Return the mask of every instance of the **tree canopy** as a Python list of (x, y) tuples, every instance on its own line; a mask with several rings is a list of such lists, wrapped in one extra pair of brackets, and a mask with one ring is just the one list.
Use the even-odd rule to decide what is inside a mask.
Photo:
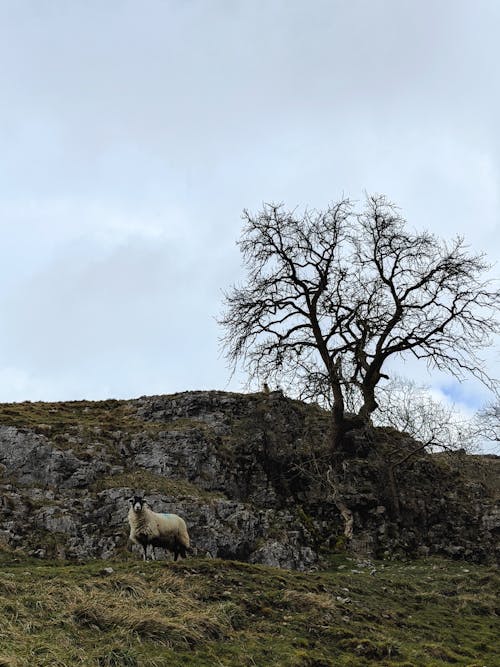
[(377, 407), (376, 390), (385, 373), (387, 361), (392, 357), (411, 355), (460, 379), (473, 376), (491, 388), (494, 383), (485, 369), (479, 352), (492, 342), (492, 336), (500, 330), (497, 315), (500, 291), (488, 275), (490, 266), (483, 254), (471, 252), (460, 236), (447, 243), (430, 232), (411, 230), (397, 207), (381, 195), (369, 195), (361, 212), (350, 199), (343, 199), (324, 210), (289, 211), (281, 204), (266, 204), (256, 215), (244, 210), (244, 227), (239, 244), (246, 271), (246, 283), (234, 286), (225, 294), (225, 310), (220, 320), (226, 332), (222, 341), (228, 360), (233, 364), (240, 363), (253, 379), (278, 381), (302, 398), (323, 399), (330, 403), (338, 441), (346, 427), (345, 416), (346, 397), (354, 392), (359, 404), (358, 416), (365, 423)]

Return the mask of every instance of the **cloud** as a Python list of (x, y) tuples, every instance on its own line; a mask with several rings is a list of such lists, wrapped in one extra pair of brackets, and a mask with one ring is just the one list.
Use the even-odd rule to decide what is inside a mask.
[[(21, 285), (1, 304), (3, 315), (0, 335), (1, 347), (9, 353), (4, 375), (7, 379), (13, 367), (20, 378), (47, 377), (49, 386), (61, 386), (66, 377), (73, 392), (77, 391), (74, 377), (80, 377), (81, 391), (95, 393), (95, 387), (107, 386), (115, 395), (129, 395), (134, 392), (169, 391), (184, 388), (186, 383), (207, 385), (217, 357), (217, 330), (212, 318), (219, 296), (219, 285), (225, 268), (211, 265), (209, 257), (204, 265), (198, 256), (190, 256), (177, 243), (133, 238), (106, 254), (101, 251), (93, 258), (93, 244), (88, 244), (85, 252), (79, 246), (77, 255), (69, 245), (66, 254)], [(41, 397), (36, 385), (25, 381), (25, 387), (34, 390), (37, 398)]]
[[(486, 249), (492, 261), (500, 257), (499, 211), (500, 195), (500, 83), (495, 69), (500, 53), (496, 32), (500, 13), (498, 3), (480, 0), (473, 5), (461, 0), (417, 3), (319, 0), (311, 5), (297, 0), (214, 2), (103, 2), (81, 3), (3, 3), (0, 7), (0, 70), (4, 103), (0, 110), (0, 248), (0, 389), (5, 397), (95, 397), (226, 386), (229, 375), (219, 354), (214, 317), (220, 310), (221, 290), (243, 277), (235, 242), (240, 232), (240, 212), (245, 206), (256, 211), (264, 200), (322, 207), (344, 194), (360, 199), (364, 190), (384, 192), (401, 207), (411, 226), (430, 229), (446, 238), (462, 233), (473, 248)], [(410, 361), (396, 369), (413, 377), (428, 377), (425, 368)], [(430, 377), (435, 388), (447, 380), (437, 374)], [(482, 398), (482, 390), (474, 385), (470, 394)], [(498, 369), (498, 357), (492, 356), (490, 370)], [(229, 387), (240, 387), (238, 376)]]

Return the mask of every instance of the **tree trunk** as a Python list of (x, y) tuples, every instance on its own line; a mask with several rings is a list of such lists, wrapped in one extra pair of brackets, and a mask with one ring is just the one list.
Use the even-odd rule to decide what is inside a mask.
[(343, 447), (342, 448), (343, 443), (344, 429), (343, 419), (339, 419), (338, 415), (332, 410), (330, 430), (330, 443), (331, 453), (334, 458), (338, 453), (342, 451)]
[(331, 465), (327, 472), (326, 476), (330, 490), (332, 500), (339, 511), (344, 521), (344, 537), (349, 541), (353, 538), (354, 517), (352, 511), (347, 506), (340, 495), (339, 489), (340, 483), (337, 475), (333, 467)]
[(353, 534), (354, 517), (352, 512), (345, 504), (342, 500), (338, 499), (334, 501), (344, 521), (344, 535), (347, 540), (352, 540)]
[(330, 368), (329, 374), (333, 397), (333, 402), (331, 426), (331, 450), (333, 455), (342, 450), (342, 442), (344, 434), (345, 420), (344, 421), (345, 407), (341, 384), (338, 379), (336, 369)]
[(378, 408), (378, 404), (375, 399), (375, 387), (363, 385), (361, 388), (362, 393), (364, 402), (359, 412), (359, 416), (366, 422), (370, 421), (371, 414)]

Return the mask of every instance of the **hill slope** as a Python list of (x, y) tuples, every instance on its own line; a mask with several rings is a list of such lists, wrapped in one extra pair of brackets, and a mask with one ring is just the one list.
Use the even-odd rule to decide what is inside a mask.
[(20, 560), (4, 554), (0, 577), (0, 665), (12, 667), (45, 666), (119, 667), (231, 666), (334, 667), (346, 666), (443, 667), (450, 664), (474, 667), (498, 665), (498, 576), (492, 568), (436, 559), (408, 563), (394, 562), (360, 562), (337, 558), (328, 570), (305, 574), (230, 561), (189, 559), (181, 563), (98, 562), (78, 566)]
[[(0, 542), (38, 557), (81, 558), (114, 558), (127, 553), (126, 499), (136, 491), (146, 493), (154, 509), (177, 512), (186, 518), (196, 553), (298, 569), (316, 566), (321, 555), (342, 546), (342, 521), (322, 476), (329, 417), (317, 407), (288, 399), (279, 393), (244, 395), (213, 391), (149, 397), (126, 401), (0, 404)], [(485, 563), (497, 558), (500, 511), (498, 507), (498, 459), (456, 455), (450, 458), (421, 455), (397, 471), (396, 490), (389, 484), (387, 463), (394, 448), (404, 451), (416, 445), (408, 437), (387, 429), (374, 429), (369, 433), (354, 433), (352, 455), (343, 462), (342, 497), (354, 513), (354, 547), (367, 555), (438, 553)]]

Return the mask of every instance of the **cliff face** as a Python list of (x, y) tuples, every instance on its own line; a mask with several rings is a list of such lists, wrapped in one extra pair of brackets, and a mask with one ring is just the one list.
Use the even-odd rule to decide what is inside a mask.
[[(244, 395), (213, 391), (140, 398), (129, 401), (12, 404), (0, 406), (0, 542), (41, 557), (80, 558), (108, 558), (127, 554), (127, 500), (133, 493), (144, 493), (155, 510), (178, 513), (186, 519), (194, 548), (201, 554), (300, 569), (311, 567), (328, 548), (342, 546), (343, 523), (324, 480), (327, 416), (317, 408), (286, 399), (280, 393)], [(497, 558), (500, 515), (495, 477), (499, 467), (499, 458), (458, 455), (452, 457), (420, 456), (396, 473), (391, 487), (387, 474), (389, 452), (412, 445), (403, 435), (377, 428), (370, 434), (355, 434), (357, 455), (345, 461), (338, 491), (355, 516), (353, 548), (368, 555), (439, 553), (487, 562)]]

